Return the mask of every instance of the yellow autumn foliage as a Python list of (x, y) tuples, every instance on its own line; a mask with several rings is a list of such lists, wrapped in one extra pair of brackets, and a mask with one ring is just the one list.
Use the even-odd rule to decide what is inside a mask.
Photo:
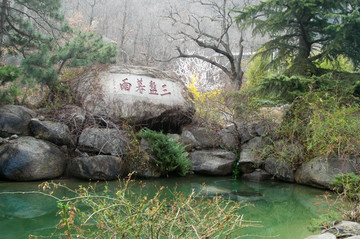
[(225, 104), (225, 100), (223, 96), (223, 91), (217, 88), (214, 90), (206, 91), (204, 92), (200, 91), (196, 85), (198, 78), (193, 74), (187, 86), (188, 88), (188, 92), (192, 94), (194, 97), (189, 99), (195, 104), (196, 112), (196, 116), (203, 120), (207, 123), (213, 122), (217, 123), (221, 123), (223, 113), (222, 109)]

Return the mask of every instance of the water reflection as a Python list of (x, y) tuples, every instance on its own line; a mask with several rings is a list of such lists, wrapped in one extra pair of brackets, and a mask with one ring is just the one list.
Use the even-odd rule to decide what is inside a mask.
[[(150, 197), (163, 185), (168, 191), (167, 195), (171, 195), (171, 191), (175, 189), (179, 191), (190, 194), (194, 190), (204, 196), (212, 197), (216, 195), (222, 195), (226, 198), (233, 200), (250, 202), (253, 206), (245, 207), (241, 213), (245, 214), (245, 219), (262, 222), (263, 228), (249, 228), (244, 230), (244, 234), (254, 234), (275, 236), (280, 239), (302, 239), (311, 234), (307, 229), (310, 219), (317, 215), (317, 209), (314, 205), (317, 201), (315, 196), (325, 193), (321, 190), (293, 184), (273, 182), (260, 182), (233, 180), (228, 178), (222, 178), (191, 176), (183, 178), (168, 178), (149, 180), (136, 181), (130, 188), (136, 194), (141, 193)], [(54, 199), (37, 194), (19, 194), (0, 194), (0, 238), (9, 239), (28, 238), (28, 234), (43, 235), (49, 235), (54, 232), (59, 219), (56, 215), (57, 207)], [(22, 192), (37, 191), (39, 182), (16, 183), (12, 182), (0, 182), (0, 192)], [(96, 187), (100, 192), (106, 184), (110, 190), (116, 190), (119, 182), (114, 181), (110, 182), (99, 182)], [(60, 181), (71, 188), (77, 188), (88, 183), (83, 181), (71, 180)], [(56, 192), (57, 197), (68, 196), (66, 190), (61, 189)]]

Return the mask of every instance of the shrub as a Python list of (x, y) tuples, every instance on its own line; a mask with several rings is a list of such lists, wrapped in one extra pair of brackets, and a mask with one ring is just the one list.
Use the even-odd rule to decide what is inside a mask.
[(321, 207), (318, 212), (321, 212), (320, 216), (311, 220), (311, 224), (313, 230), (317, 230), (319, 226), (324, 229), (332, 228), (336, 222), (343, 220), (351, 221), (360, 222), (360, 207), (359, 203), (360, 199), (360, 176), (353, 173), (347, 174), (340, 174), (336, 175), (332, 183), (337, 194), (326, 193), (319, 198), (318, 197), (319, 203), (314, 204)]
[[(247, 204), (226, 200), (220, 197), (206, 198), (193, 192), (188, 195), (182, 193), (161, 188), (154, 196), (144, 195), (140, 192), (132, 193), (129, 187), (133, 181), (129, 179), (119, 183), (119, 187), (115, 192), (111, 192), (106, 185), (103, 192), (95, 192), (96, 186), (82, 187), (76, 190), (72, 190), (62, 185), (44, 182), (40, 187), (48, 191), (39, 193), (46, 194), (58, 201), (59, 213), (61, 220), (58, 226), (59, 232), (55, 236), (70, 238), (239, 238), (241, 230), (252, 225), (249, 221), (244, 220), (243, 216), (239, 214), (241, 209)], [(69, 191), (69, 195), (75, 195), (70, 198), (56, 198), (56, 188), (64, 188)]]
[(201, 119), (206, 123), (220, 123), (224, 112), (226, 112), (225, 101), (223, 96), (223, 92), (218, 87), (214, 90), (210, 90), (203, 92), (197, 88), (196, 83), (198, 79), (193, 75), (188, 86), (188, 91), (193, 97), (189, 99), (194, 103), (196, 110), (196, 116)]
[(148, 129), (142, 129), (137, 135), (138, 137), (146, 139), (147, 141), (151, 143), (151, 149), (155, 156), (155, 159), (162, 172), (170, 173), (171, 172), (175, 172), (181, 176), (185, 176), (186, 174), (191, 173), (191, 168), (192, 164), (188, 157), (187, 153), (185, 151), (185, 147), (181, 145), (177, 142), (172, 139), (167, 135)]
[(257, 85), (261, 79), (265, 77), (269, 77), (272, 75), (278, 74), (278, 70), (275, 68), (279, 68), (278, 66), (274, 66), (270, 67), (271, 63), (270, 58), (265, 58), (258, 56), (255, 55), (255, 57), (252, 57), (250, 61), (246, 64), (245, 68), (246, 70), (244, 75), (245, 80), (244, 85), (246, 88), (249, 87), (253, 87)]
[(337, 57), (336, 60), (332, 59), (332, 60), (327, 59), (317, 60), (315, 63), (319, 68), (332, 70), (339, 71), (353, 72), (354, 70), (354, 64), (347, 58), (341, 55)]
[(335, 188), (335, 189), (342, 198), (352, 201), (360, 201), (360, 176), (353, 173), (348, 173), (350, 174), (340, 174), (336, 175), (334, 180), (332, 184)]
[(259, 99), (273, 101), (276, 103), (291, 103), (300, 97), (310, 93), (318, 92), (327, 93), (347, 98), (350, 101), (354, 101), (353, 97), (358, 97), (359, 93), (359, 80), (360, 76), (358, 74), (354, 74), (341, 72), (335, 72), (331, 73), (328, 73), (321, 76), (304, 77), (300, 76), (293, 76), (289, 77), (285, 75), (280, 75), (261, 78), (256, 85), (253, 86), (255, 94)]
[(314, 109), (313, 116), (310, 121), (308, 127), (309, 135), (307, 139), (307, 148), (309, 151), (316, 152), (321, 155), (329, 156), (352, 157), (356, 157), (360, 156), (360, 111), (358, 105), (342, 105), (336, 102), (334, 102), (325, 107)]
[(12, 104), (16, 101), (16, 97), (20, 95), (21, 93), (20, 89), (19, 88), (16, 83), (16, 82), (19, 78), (21, 74), (21, 70), (17, 67), (10, 65), (6, 66), (4, 66), (0, 67), (0, 102), (3, 104), (9, 103)]
[(309, 90), (309, 79), (303, 77), (297, 76), (288, 77), (284, 75), (277, 75), (279, 76), (274, 76), (262, 78), (259, 82), (256, 87), (256, 93), (264, 98), (275, 101), (283, 102), (284, 103), (288, 102), (289, 103), (295, 101), (293, 100), (302, 95)]

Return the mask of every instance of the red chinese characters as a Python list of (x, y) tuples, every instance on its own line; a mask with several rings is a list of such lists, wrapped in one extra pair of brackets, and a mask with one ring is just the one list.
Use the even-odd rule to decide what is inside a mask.
[(151, 81), (150, 84), (150, 93), (148, 94), (154, 95), (158, 95), (157, 90), (156, 83), (153, 81)]
[[(149, 90), (147, 90), (147, 87), (142, 78), (138, 79), (137, 78), (137, 83), (135, 92), (139, 93), (142, 95), (146, 92), (148, 91), (148, 94), (151, 95), (161, 95), (159, 96), (171, 95), (171, 92), (168, 91), (167, 86), (166, 84), (162, 84), (159, 90), (158, 89), (155, 81), (150, 81), (148, 86), (149, 88)], [(124, 79), (123, 79), (121, 85), (120, 83), (120, 88), (122, 91), (126, 91), (130, 92), (132, 85), (129, 81), (131, 81), (127, 78), (126, 78)]]
[(171, 95), (171, 92), (168, 92), (167, 88), (166, 90), (166, 86), (168, 85), (164, 84), (162, 86), (162, 92), (164, 93), (160, 94), (162, 96), (167, 95)]
[(136, 88), (137, 88), (136, 91), (137, 92), (139, 92), (140, 94), (144, 94), (142, 93), (147, 90), (145, 90), (145, 85), (143, 84), (143, 80), (141, 79), (137, 79), (137, 84), (138, 84)]
[(125, 78), (123, 81), (122, 85), (121, 83), (120, 86), (121, 90), (130, 91), (132, 84), (126, 81), (128, 81), (128, 78)]

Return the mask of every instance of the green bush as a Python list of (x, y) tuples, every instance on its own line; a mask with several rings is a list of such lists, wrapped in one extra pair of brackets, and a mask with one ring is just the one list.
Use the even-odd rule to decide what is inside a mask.
[(351, 102), (347, 96), (343, 97), (337, 96), (325, 91), (312, 91), (295, 99), (285, 116), (283, 121), (278, 130), (277, 135), (278, 138), (289, 139), (292, 141), (296, 140), (302, 144), (307, 151), (306, 155), (309, 159), (314, 157), (321, 156), (331, 157), (335, 156), (346, 157), (356, 157), (360, 156), (360, 134), (358, 133), (360, 129), (360, 111), (359, 106), (356, 102)]
[(337, 194), (331, 194), (327, 191), (325, 194), (318, 198), (319, 202), (314, 205), (320, 207), (318, 212), (322, 213), (317, 217), (311, 220), (311, 229), (316, 230), (320, 227), (324, 229), (332, 228), (337, 221), (346, 220), (351, 221), (360, 222), (360, 207), (359, 203), (360, 199), (360, 176), (353, 173), (347, 174), (340, 174), (336, 175), (332, 183)]
[(308, 78), (300, 76), (293, 76), (289, 77), (285, 75), (270, 76), (262, 78), (253, 86), (256, 97), (263, 100), (268, 100), (280, 103), (291, 103), (298, 98), (310, 93), (317, 92), (327, 93), (343, 97), (347, 97), (347, 100), (354, 101), (354, 97), (360, 97), (360, 82), (359, 84), (360, 75), (343, 72), (334, 72), (332, 73), (328, 73), (321, 76), (313, 76)]
[(16, 99), (21, 93), (20, 89), (17, 84), (17, 82), (21, 74), (21, 70), (17, 67), (10, 65), (6, 66), (4, 66), (0, 67), (0, 100), (1, 104), (11, 104), (15, 103)]
[(360, 156), (360, 113), (359, 106), (354, 104), (350, 105), (342, 105), (336, 101), (325, 107), (314, 109), (313, 115), (309, 122), (308, 129), (307, 148), (309, 151), (316, 152), (320, 155), (324, 155), (328, 157), (332, 156), (349, 157), (356, 157)]
[(16, 80), (20, 75), (21, 74), (21, 70), (17, 67), (16, 66), (8, 65), (9, 66), (4, 66), (0, 67), (0, 84), (3, 85), (8, 82), (12, 82)]
[(185, 147), (179, 144), (179, 143), (172, 139), (167, 135), (148, 129), (142, 129), (137, 135), (138, 137), (146, 139), (147, 141), (151, 143), (152, 152), (154, 153), (156, 162), (162, 171), (167, 173), (174, 172), (181, 176), (185, 176), (186, 174), (191, 173), (192, 164), (188, 157), (187, 153), (185, 151)]
[(335, 176), (335, 178), (332, 183), (339, 195), (340, 195), (344, 198), (351, 201), (360, 201), (360, 176), (353, 173), (348, 173), (350, 174), (339, 174)]
[(275, 76), (267, 77), (261, 79), (256, 87), (256, 91), (258, 95), (273, 101), (288, 102), (292, 102), (296, 98), (307, 92), (309, 88), (310, 81), (309, 79), (297, 76), (288, 77), (284, 75)]

